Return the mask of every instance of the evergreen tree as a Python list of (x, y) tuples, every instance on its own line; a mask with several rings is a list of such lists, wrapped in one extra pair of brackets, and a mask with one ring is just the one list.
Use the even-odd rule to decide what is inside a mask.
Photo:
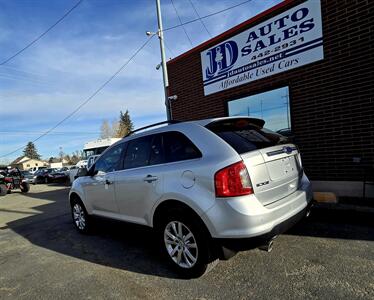
[(133, 124), (129, 113), (127, 109), (125, 113), (124, 114), (121, 110), (120, 114), (119, 127), (116, 136), (120, 138), (123, 137), (133, 130)]
[(39, 160), (40, 158), (40, 156), (37, 151), (35, 144), (32, 142), (28, 142), (28, 143), (25, 148), (23, 152), (23, 155), (28, 157), (32, 159), (35, 159)]

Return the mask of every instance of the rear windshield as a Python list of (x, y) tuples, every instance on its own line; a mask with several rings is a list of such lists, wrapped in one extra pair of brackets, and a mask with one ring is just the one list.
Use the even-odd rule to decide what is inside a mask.
[(281, 144), (284, 144), (289, 142), (288, 138), (272, 131), (261, 127), (263, 125), (255, 119), (254, 120), (248, 119), (230, 119), (211, 123), (205, 126), (220, 137), (236, 150), (240, 154)]

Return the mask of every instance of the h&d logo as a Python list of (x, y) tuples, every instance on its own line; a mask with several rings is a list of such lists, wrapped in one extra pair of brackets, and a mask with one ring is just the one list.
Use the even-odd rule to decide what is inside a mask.
[(220, 75), (226, 72), (232, 68), (238, 58), (238, 47), (235, 41), (227, 41), (209, 50), (206, 54), (209, 58), (209, 65), (205, 71), (206, 79), (210, 79)]

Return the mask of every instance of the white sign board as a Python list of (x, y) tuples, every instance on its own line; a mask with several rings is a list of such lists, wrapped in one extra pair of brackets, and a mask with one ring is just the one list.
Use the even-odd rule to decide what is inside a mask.
[(323, 46), (321, 12), (320, 0), (309, 0), (257, 25), (200, 53), (201, 57), (204, 88), (204, 94), (207, 95), (286, 71), (323, 59)]

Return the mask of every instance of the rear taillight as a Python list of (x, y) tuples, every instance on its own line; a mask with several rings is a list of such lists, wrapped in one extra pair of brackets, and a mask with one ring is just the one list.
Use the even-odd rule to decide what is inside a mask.
[(246, 195), (252, 194), (253, 190), (250, 178), (246, 167), (244, 163), (241, 161), (218, 171), (215, 175), (215, 189), (217, 197), (230, 197)]

